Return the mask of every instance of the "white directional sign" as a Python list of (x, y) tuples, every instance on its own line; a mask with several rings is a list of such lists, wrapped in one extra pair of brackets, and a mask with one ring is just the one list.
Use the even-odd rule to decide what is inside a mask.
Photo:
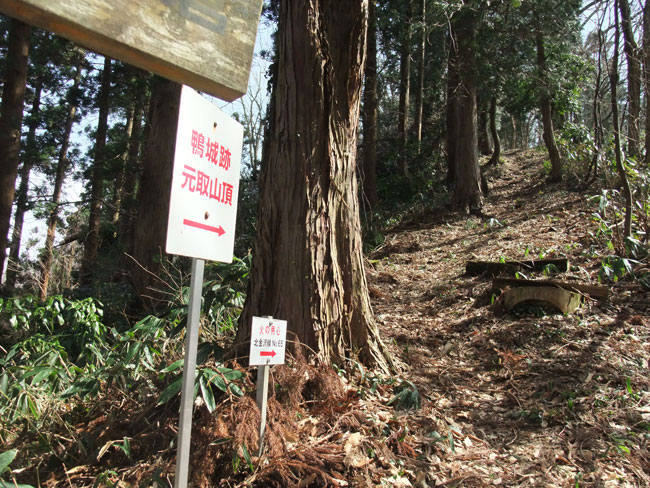
[(191, 88), (183, 86), (182, 90), (177, 133), (166, 246), (167, 253), (215, 261), (231, 262), (233, 255), (241, 156), (243, 141), (243, 127)]
[(252, 324), (251, 341), (249, 359), (249, 366), (258, 366), (284, 364), (285, 360), (286, 337), (287, 323), (285, 320), (281, 320), (261, 317), (253, 317)]

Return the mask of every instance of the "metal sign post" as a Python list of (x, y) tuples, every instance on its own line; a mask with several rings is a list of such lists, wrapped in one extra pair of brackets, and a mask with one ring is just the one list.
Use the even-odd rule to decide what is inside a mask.
[(176, 140), (166, 246), (167, 253), (192, 257), (192, 272), (187, 326), (176, 464), (174, 488), (186, 488), (188, 481), (190, 446), (193, 402), (204, 264), (204, 259), (231, 263), (233, 254), (239, 179), (243, 136), (243, 127), (193, 90), (185, 86), (182, 91)]
[(261, 413), (261, 417), (259, 431), (259, 442), (258, 457), (261, 456), (263, 449), (263, 445), (266, 423), (267, 404), (268, 392), (269, 365), (263, 365), (258, 367), (257, 386), (257, 392), (256, 397), (257, 405)]
[(187, 323), (186, 340), (181, 397), (181, 402), (177, 452), (177, 459), (174, 488), (183, 488), (187, 487), (192, 421), (192, 415), (194, 399), (194, 387), (201, 306), (201, 295), (204, 271), (204, 260), (194, 258), (192, 262), (191, 275), (190, 296)]
[(270, 365), (277, 364), (284, 364), (286, 340), (287, 321), (275, 319), (269, 315), (264, 317), (253, 317), (249, 358), (249, 366), (258, 366), (257, 389), (256, 398), (261, 417), (259, 431), (259, 445), (258, 456), (262, 456), (263, 444), (266, 423), (269, 370)]

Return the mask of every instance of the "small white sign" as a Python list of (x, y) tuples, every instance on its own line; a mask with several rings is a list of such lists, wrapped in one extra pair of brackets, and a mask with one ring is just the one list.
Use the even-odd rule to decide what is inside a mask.
[(270, 318), (258, 317), (253, 317), (252, 322), (252, 327), (249, 360), (249, 366), (256, 366), (284, 364), (285, 360), (286, 337), (287, 321)]
[(223, 262), (231, 262), (233, 255), (240, 169), (243, 140), (243, 126), (223, 112), (215, 105), (187, 86), (183, 86), (181, 96), (175, 151), (166, 247), (167, 253)]

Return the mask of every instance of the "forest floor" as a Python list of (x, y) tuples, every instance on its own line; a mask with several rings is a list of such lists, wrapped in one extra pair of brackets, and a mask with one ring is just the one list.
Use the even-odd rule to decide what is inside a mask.
[[(422, 408), (416, 413), (407, 413), (408, 439), (417, 455), (410, 463), (411, 476), (435, 486), (650, 486), (650, 293), (633, 280), (624, 280), (611, 284), (609, 302), (587, 300), (579, 310), (566, 316), (532, 306), (509, 313), (493, 302), (490, 276), (466, 277), (466, 260), (492, 261), (568, 257), (572, 269), (553, 278), (596, 286), (601, 264), (590, 215), (594, 206), (583, 193), (569, 192), (561, 185), (549, 185), (541, 173), (543, 156), (532, 152), (508, 154), (502, 165), (490, 173), (491, 195), (486, 199), (485, 218), (468, 218), (462, 215), (421, 218), (390, 233), (384, 245), (374, 253), (369, 276), (375, 313), (380, 320), (382, 335), (407, 366), (405, 374), (423, 394)], [(526, 273), (528, 278), (545, 278), (539, 273)]]
[[(583, 193), (567, 191), (565, 185), (549, 185), (543, 175), (541, 153), (532, 152), (506, 154), (503, 163), (489, 172), (491, 190), (481, 218), (447, 212), (412, 214), (387, 232), (385, 242), (368, 257), (367, 273), (374, 312), (387, 349), (401, 370), (392, 376), (365, 369), (353, 360), (332, 370), (298, 360), (272, 370), (265, 454), (256, 457), (258, 414), (252, 373), (245, 376), (245, 397), (224, 396), (212, 415), (204, 407), (196, 409), (193, 431), (192, 478), (194, 487), (226, 486), (487, 487), (569, 487), (650, 486), (650, 293), (629, 277), (609, 284), (610, 300), (601, 302), (586, 298), (578, 311), (565, 315), (534, 306), (505, 311), (492, 291), (491, 277), (464, 275), (467, 260), (494, 261), (568, 257), (572, 269), (553, 278), (596, 286), (605, 244), (595, 240), (596, 225), (590, 219), (593, 205)], [(106, 392), (106, 399), (80, 416), (75, 428), (56, 435), (70, 455), (50, 459), (37, 474), (17, 473), (18, 480), (44, 486), (167, 486), (173, 476), (178, 402), (156, 407), (154, 402), (136, 404), (127, 392)], [(120, 446), (124, 437), (131, 439), (128, 457)], [(541, 273), (525, 272), (528, 278), (543, 278)]]

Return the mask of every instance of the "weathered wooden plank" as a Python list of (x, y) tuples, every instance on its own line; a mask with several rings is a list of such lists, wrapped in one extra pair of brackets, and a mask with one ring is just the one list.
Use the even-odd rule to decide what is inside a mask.
[(25, 22), (54, 32), (70, 39), (89, 49), (126, 62), (228, 101), (238, 98), (246, 92), (261, 8), (262, 0), (1, 0), (0, 11)]
[(504, 272), (510, 272), (532, 270), (542, 271), (546, 266), (553, 265), (561, 272), (565, 272), (569, 270), (570, 265), (568, 259), (564, 258), (554, 258), (552, 259), (546, 259), (522, 261), (491, 262), (489, 261), (468, 261), (466, 264), (466, 274), (472, 276), (479, 275), (485, 273), (491, 275), (495, 275)]
[(549, 286), (543, 286), (539, 287), (522, 287), (510, 288), (503, 293), (500, 299), (507, 309), (512, 309), (517, 305), (524, 302), (529, 302), (549, 304), (556, 308), (564, 314), (569, 314), (576, 310), (581, 304), (581, 295), (564, 289), (559, 287)]
[(493, 281), (493, 290), (500, 290), (509, 287), (539, 287), (550, 286), (559, 287), (571, 291), (575, 291), (599, 300), (608, 300), (609, 296), (609, 288), (604, 286), (587, 285), (565, 282), (554, 280), (533, 280), (502, 278), (495, 278)]

